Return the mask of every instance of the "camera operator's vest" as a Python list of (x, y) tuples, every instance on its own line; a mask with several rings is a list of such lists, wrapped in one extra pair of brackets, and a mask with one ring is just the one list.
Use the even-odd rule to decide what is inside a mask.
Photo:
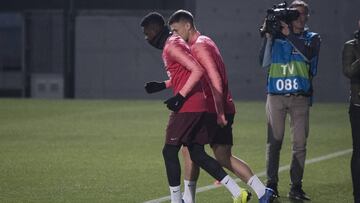
[[(316, 69), (317, 69), (315, 60), (318, 60), (316, 55), (311, 61), (307, 61), (307, 59), (286, 39), (278, 39), (274, 39), (272, 46), (271, 59), (272, 60), (268, 75), (267, 88), (268, 93), (273, 94), (278, 94), (282, 95), (287, 94), (299, 94), (311, 96), (312, 92), (312, 88), (311, 81), (312, 77), (316, 74)], [(300, 36), (306, 45), (310, 45), (311, 42), (316, 33), (306, 31)]]

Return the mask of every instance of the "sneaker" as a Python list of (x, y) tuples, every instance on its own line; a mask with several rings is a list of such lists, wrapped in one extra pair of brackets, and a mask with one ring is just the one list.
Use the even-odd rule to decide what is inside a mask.
[(272, 189), (268, 188), (266, 188), (265, 193), (259, 200), (259, 203), (271, 203), (273, 201), (274, 197), (274, 191)]
[(279, 194), (278, 190), (277, 185), (276, 183), (269, 183), (265, 186), (268, 188), (272, 189), (273, 193), (272, 195), (274, 200), (275, 197), (276, 198), (280, 197)]
[(290, 199), (299, 200), (311, 200), (309, 196), (307, 196), (305, 192), (302, 190), (302, 186), (301, 185), (299, 186), (292, 186), (290, 192), (289, 191), (288, 196)]
[(233, 198), (233, 203), (248, 203), (246, 202), (250, 201), (252, 195), (250, 191), (243, 189), (242, 188), (240, 196)]

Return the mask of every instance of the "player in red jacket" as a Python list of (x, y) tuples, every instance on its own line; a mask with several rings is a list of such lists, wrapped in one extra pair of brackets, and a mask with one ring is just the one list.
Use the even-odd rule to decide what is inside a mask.
[[(190, 12), (183, 10), (178, 10), (169, 18), (169, 24), (173, 32), (178, 34), (190, 45), (191, 53), (194, 57), (202, 66), (205, 70), (205, 80), (203, 80), (203, 85), (209, 112), (212, 116), (212, 126), (216, 126), (211, 131), (216, 132), (215, 136), (211, 139), (210, 143), (216, 158), (220, 164), (230, 170), (246, 183), (254, 190), (258, 197), (260, 202), (271, 202), (273, 191), (265, 186), (251, 170), (245, 162), (231, 154), (231, 149), (233, 142), (232, 126), (235, 113), (235, 108), (228, 85), (228, 83), (225, 66), (219, 50), (214, 42), (208, 37), (200, 34), (196, 29), (193, 21), (193, 17)], [(195, 188), (199, 173), (199, 169), (191, 160), (188, 155), (188, 151), (185, 146), (182, 151), (185, 158), (185, 189), (184, 198), (185, 202), (194, 202), (195, 198)], [(222, 118), (224, 114), (226, 115), (227, 125), (223, 125)], [(189, 186), (187, 190), (187, 185)]]
[[(183, 201), (181, 196), (180, 187), (180, 179), (181, 171), (178, 152), (183, 144), (188, 147), (190, 156), (193, 161), (226, 187), (231, 193), (235, 201), (240, 202), (247, 202), (247, 191), (242, 190), (230, 176), (224, 171), (219, 163), (205, 152), (204, 146), (208, 141), (207, 116), (207, 104), (202, 89), (200, 81), (204, 71), (200, 64), (192, 57), (189, 47), (183, 39), (179, 35), (175, 34), (170, 35), (163, 18), (159, 13), (152, 12), (143, 18), (141, 24), (145, 35), (145, 39), (153, 46), (163, 50), (162, 57), (170, 80), (169, 81), (173, 90), (174, 96), (166, 101), (167, 107), (172, 111), (166, 131), (166, 136), (163, 154), (171, 195), (171, 202), (175, 203), (179, 203)], [(225, 119), (218, 121), (225, 124)]]

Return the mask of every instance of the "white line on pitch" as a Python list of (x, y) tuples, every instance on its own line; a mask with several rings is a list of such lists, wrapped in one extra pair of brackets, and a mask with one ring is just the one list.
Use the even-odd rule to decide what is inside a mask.
[[(351, 153), (354, 150), (350, 149), (345, 149), (347, 150), (344, 150), (336, 152), (326, 155), (307, 160), (305, 162), (306, 165), (319, 162), (330, 159), (334, 158)], [(222, 185), (209, 185), (207, 186), (201, 187), (196, 189), (196, 193), (204, 192), (210, 190), (220, 187), (222, 187)], [(145, 203), (159, 203), (163, 202), (168, 201), (170, 200), (170, 196), (166, 196), (157, 199), (151, 200), (144, 202)], [(286, 165), (279, 168), (279, 172), (285, 171), (290, 169), (290, 165)], [(262, 177), (266, 175), (266, 172), (265, 171), (255, 174), (259, 177)], [(236, 182), (240, 182), (241, 180), (237, 178), (236, 181)]]

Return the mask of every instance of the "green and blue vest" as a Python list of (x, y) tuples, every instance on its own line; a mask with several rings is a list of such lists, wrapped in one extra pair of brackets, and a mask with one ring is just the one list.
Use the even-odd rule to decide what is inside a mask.
[[(303, 55), (304, 51), (296, 49), (288, 39), (280, 38), (275, 38), (272, 45), (271, 56), (271, 64), (269, 68), (267, 85), (267, 89), (268, 93), (273, 94), (298, 94), (311, 95), (312, 91), (312, 85), (311, 83), (312, 77), (316, 75), (317, 70), (317, 66), (318, 56), (314, 56), (310, 59), (308, 59)], [(303, 34), (298, 36), (299, 38), (305, 42), (305, 44), (310, 46), (312, 39), (318, 34), (313, 32), (305, 31)]]

